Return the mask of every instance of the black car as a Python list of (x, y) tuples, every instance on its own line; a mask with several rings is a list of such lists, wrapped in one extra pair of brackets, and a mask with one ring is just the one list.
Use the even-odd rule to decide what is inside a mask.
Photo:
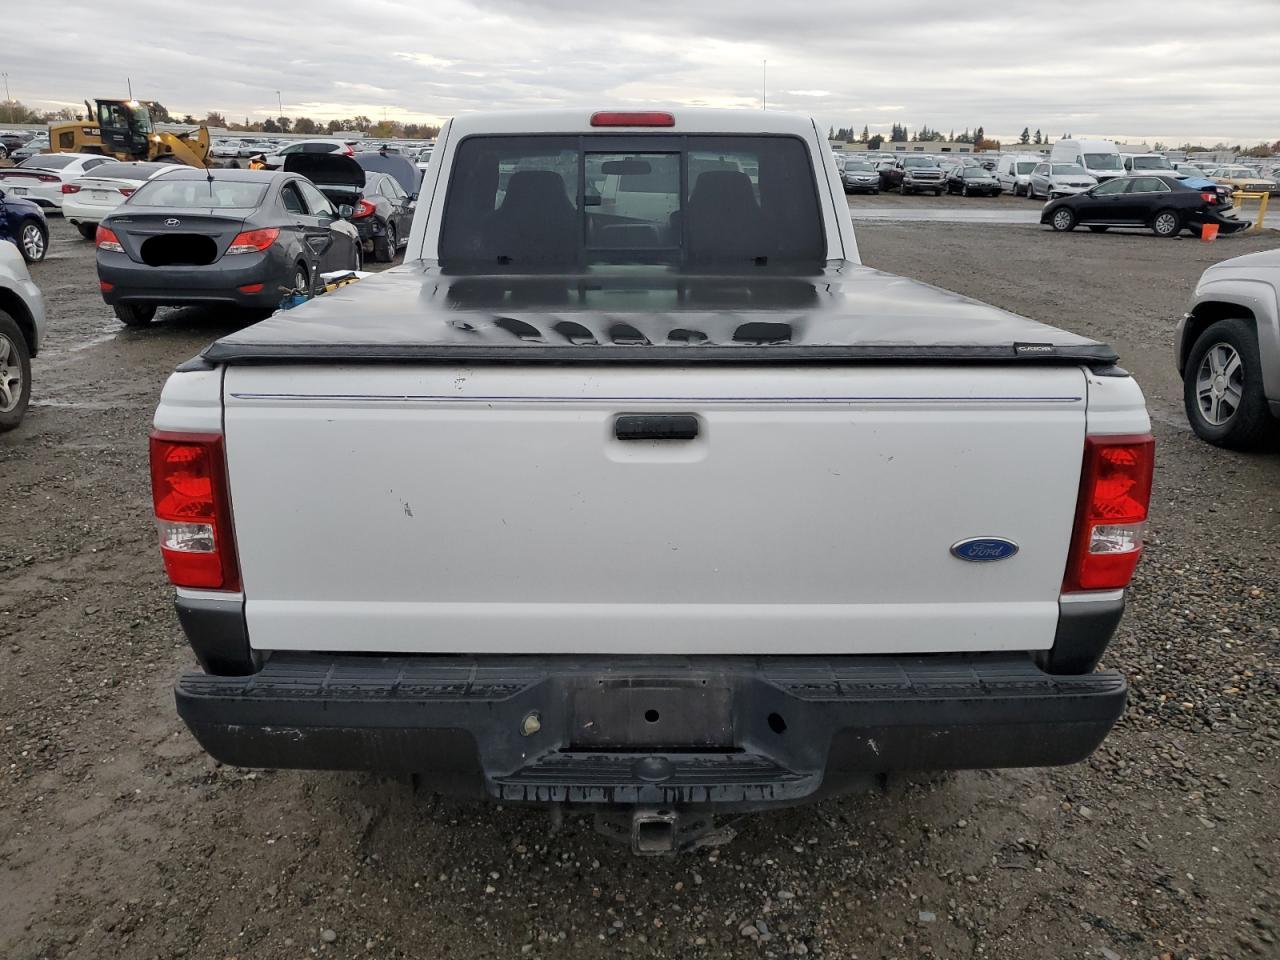
[(27, 263), (43, 260), (48, 250), (49, 231), (44, 212), (38, 204), (24, 198), (9, 196), (0, 188), (0, 240), (16, 243)]
[(999, 196), (1003, 189), (995, 175), (982, 166), (961, 164), (950, 171), (946, 179), (947, 194), (959, 194), (965, 197), (974, 196)]
[(339, 218), (332, 204), (312, 183), (294, 174), (276, 171), (182, 168), (139, 187), (126, 201), (100, 223), (96, 239), (97, 268), (103, 297), (124, 324), (141, 326), (150, 322), (161, 305), (223, 304), (257, 310), (274, 308), (291, 294), (310, 295), (319, 273), (359, 267), (359, 241), (355, 228)]
[(0, 132), (0, 160), (7, 159), (14, 151), (23, 147), (32, 138), (28, 135), (16, 133), (8, 131)]
[[(366, 169), (359, 159), (340, 154), (302, 153), (284, 155), (282, 169), (307, 177), (338, 209), (339, 215), (350, 221), (358, 231), (362, 250), (381, 262), (392, 262), (401, 246), (407, 244), (417, 194), (406, 191), (391, 173)], [(403, 157), (383, 157), (382, 160), (402, 161), (417, 174), (416, 166)]]
[(1051, 200), (1043, 209), (1040, 221), (1058, 231), (1070, 231), (1080, 224), (1095, 232), (1104, 232), (1112, 227), (1149, 228), (1159, 237), (1176, 237), (1186, 228), (1197, 232), (1206, 224), (1215, 224), (1225, 234), (1248, 228), (1251, 222), (1225, 216), (1224, 212), (1231, 206), (1230, 194), (1211, 181), (1203, 178), (1180, 179), (1172, 174), (1120, 177), (1105, 181), (1084, 192)]

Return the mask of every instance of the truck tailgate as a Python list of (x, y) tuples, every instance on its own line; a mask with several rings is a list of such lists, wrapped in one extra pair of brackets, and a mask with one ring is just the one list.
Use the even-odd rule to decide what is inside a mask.
[[(1078, 488), (1085, 429), (1086, 374), (1073, 366), (1016, 367), (1008, 364), (721, 367), (352, 365), (230, 366), (224, 380), (227, 458), (250, 641), (256, 648), (377, 652), (714, 654), (968, 652), (1051, 647)], [(696, 417), (696, 439), (621, 440), (615, 434), (619, 415), (680, 414)], [(952, 544), (974, 537), (999, 537), (1018, 544), (1017, 555), (1000, 562), (964, 562), (951, 553)]]

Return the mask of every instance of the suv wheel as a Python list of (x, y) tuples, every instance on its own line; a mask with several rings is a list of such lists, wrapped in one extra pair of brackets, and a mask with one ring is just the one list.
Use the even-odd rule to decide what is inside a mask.
[(1252, 449), (1264, 442), (1275, 429), (1263, 391), (1261, 362), (1255, 329), (1245, 319), (1228, 318), (1216, 322), (1204, 331), (1193, 345), (1183, 372), (1184, 404), (1188, 419), (1195, 433), (1209, 443), (1233, 449)]
[(19, 426), (30, 400), (30, 360), (26, 340), (14, 319), (7, 313), (0, 311), (0, 433)]
[(389, 263), (394, 261), (397, 252), (398, 242), (394, 221), (388, 220), (383, 236), (374, 240), (374, 256), (376, 261)]

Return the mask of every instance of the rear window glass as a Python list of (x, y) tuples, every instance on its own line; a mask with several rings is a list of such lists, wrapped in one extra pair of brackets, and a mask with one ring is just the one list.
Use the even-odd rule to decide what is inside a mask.
[(192, 208), (252, 208), (257, 206), (266, 192), (267, 184), (254, 182), (198, 179), (162, 179), (152, 180), (138, 189), (127, 202), (133, 206)]
[(803, 142), (792, 137), (600, 136), (577, 137), (515, 136), (467, 138), (457, 149), (442, 230), (439, 256), (444, 265), (466, 268), (531, 264), (568, 267), (601, 263), (735, 264), (823, 260), (825, 249), (811, 160)]
[(20, 167), (51, 170), (61, 169), (83, 158), (77, 156), (52, 154), (32, 156), (22, 161), (17, 165)]
[(175, 165), (170, 163), (116, 162), (109, 162), (97, 166), (91, 171), (90, 175), (95, 178), (114, 178), (140, 180), (145, 180), (163, 171), (175, 169)]

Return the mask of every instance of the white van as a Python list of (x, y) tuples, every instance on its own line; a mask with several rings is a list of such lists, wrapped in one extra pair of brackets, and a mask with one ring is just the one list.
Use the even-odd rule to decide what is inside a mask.
[(1156, 174), (1166, 174), (1183, 179), (1191, 174), (1181, 172), (1163, 155), (1151, 153), (1142, 154), (1122, 154), (1122, 162), (1126, 172), (1129, 176)]
[(1051, 157), (1052, 163), (1073, 163), (1082, 167), (1100, 182), (1110, 179), (1126, 175), (1121, 155), (1115, 143), (1108, 140), (1064, 139), (1056, 142), (1053, 146)]
[(1033, 154), (1009, 154), (1001, 157), (996, 170), (996, 176), (1003, 190), (1018, 196), (1027, 194), (1031, 173), (1042, 160), (1040, 156)]

